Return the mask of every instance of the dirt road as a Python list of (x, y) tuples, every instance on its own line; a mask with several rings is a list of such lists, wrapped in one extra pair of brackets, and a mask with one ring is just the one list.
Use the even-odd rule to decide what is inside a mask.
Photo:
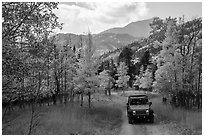
[[(122, 125), (120, 134), (123, 135), (176, 135), (180, 134), (178, 130), (176, 129), (174, 124), (170, 122), (166, 122), (161, 120), (157, 114), (155, 114), (155, 121), (154, 123), (150, 123), (142, 120), (134, 123), (135, 124), (129, 124), (128, 121), (126, 109), (126, 106), (123, 105), (123, 123)], [(124, 100), (123, 101), (124, 103)]]
[(128, 121), (127, 115), (125, 110), (124, 109), (123, 119), (123, 123), (121, 129), (121, 135), (172, 135), (179, 134), (176, 131), (172, 130), (172, 125), (169, 123), (161, 123), (163, 122), (158, 120), (156, 115), (155, 118), (155, 122), (153, 124), (148, 122), (142, 121), (137, 122), (133, 124), (129, 124)]
[[(180, 125), (174, 121), (168, 120), (170, 119), (163, 118), (160, 116), (162, 115), (157, 112), (155, 112), (155, 119), (153, 124), (145, 121), (136, 122), (133, 124), (129, 124), (126, 112), (126, 108), (127, 98), (128, 94), (132, 94), (136, 93), (135, 91), (131, 92), (131, 91), (126, 92), (128, 93), (118, 93), (116, 92), (112, 94), (115, 96), (112, 96), (111, 101), (116, 104), (120, 104), (122, 108), (123, 115), (122, 118), (123, 122), (119, 133), (121, 135), (179, 135), (192, 134), (199, 135), (203, 132), (198, 131), (200, 132), (195, 131), (195, 133), (190, 130), (186, 130), (186, 128)], [(155, 107), (156, 101), (161, 100), (161, 98), (159, 99), (156, 95), (156, 97), (150, 99), (150, 100), (153, 104), (153, 107)], [(139, 91), (139, 93), (143, 93), (141, 92)]]

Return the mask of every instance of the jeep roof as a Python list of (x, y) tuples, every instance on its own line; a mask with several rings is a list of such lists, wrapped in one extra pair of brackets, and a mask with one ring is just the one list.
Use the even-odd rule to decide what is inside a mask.
[(137, 95), (132, 95), (128, 96), (129, 100), (131, 97), (131, 99), (136, 98), (148, 98), (148, 96), (144, 94), (135, 94)]

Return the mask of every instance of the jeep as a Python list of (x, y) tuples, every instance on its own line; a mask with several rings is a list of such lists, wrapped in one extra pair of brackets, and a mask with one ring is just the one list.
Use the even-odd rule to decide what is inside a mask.
[(152, 123), (154, 123), (154, 112), (151, 107), (152, 103), (153, 102), (149, 102), (148, 96), (144, 94), (140, 94), (138, 95), (132, 95), (128, 96), (127, 111), (128, 120), (129, 124), (130, 124), (134, 123), (132, 122), (138, 119), (143, 119), (148, 120)]

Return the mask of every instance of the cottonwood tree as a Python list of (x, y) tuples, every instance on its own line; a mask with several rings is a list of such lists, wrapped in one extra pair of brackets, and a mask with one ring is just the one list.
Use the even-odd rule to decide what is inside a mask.
[(140, 77), (136, 75), (134, 81), (134, 87), (137, 89), (139, 89), (140, 83)]
[[(30, 71), (34, 71), (34, 67), (29, 67), (34, 63), (39, 64), (36, 62), (42, 62), (43, 55), (46, 48), (45, 45), (46, 38), (51, 32), (55, 28), (61, 25), (57, 20), (56, 15), (51, 11), (57, 8), (57, 3), (43, 3), (25, 2), (21, 3), (17, 2), (3, 2), (2, 5), (2, 15), (3, 19), (2, 26), (2, 56), (3, 74), (6, 81), (3, 86), (5, 90), (10, 88), (10, 91), (14, 91), (15, 88), (16, 94), (19, 90), (21, 91), (25, 91), (24, 87), (25, 79), (29, 80), (33, 76), (34, 72), (30, 74)], [(20, 87), (15, 87), (18, 85), (11, 82), (14, 80), (19, 83)]]
[[(3, 94), (9, 95), (17, 95), (17, 100), (20, 105), (24, 104), (26, 98), (28, 102), (32, 101), (32, 114), (30, 124), (33, 128), (33, 123), (34, 103), (38, 100), (38, 96), (42, 89), (45, 77), (45, 61), (46, 45), (47, 39), (53, 29), (61, 27), (61, 24), (56, 20), (58, 19), (54, 13), (53, 14), (53, 9), (57, 8), (58, 3), (26, 2), (2, 2), (2, 19), (3, 17), (2, 26), (2, 67), (3, 69), (2, 74), (4, 79), (3, 88)], [(33, 133), (32, 132), (32, 128), (29, 128), (29, 134)]]
[(120, 62), (120, 63), (117, 69), (117, 73), (116, 76), (118, 76), (118, 80), (116, 80), (116, 86), (117, 86), (122, 89), (124, 89), (128, 88), (128, 84), (127, 83), (129, 80), (130, 76), (128, 75), (127, 74), (128, 67), (126, 66), (124, 62)]
[(90, 33), (88, 35), (87, 45), (83, 47), (82, 53), (80, 56), (79, 62), (77, 64), (78, 66), (76, 70), (77, 74), (75, 78), (74, 76), (75, 84), (75, 88), (81, 95), (81, 106), (83, 106), (83, 98), (84, 94), (87, 95), (88, 95), (88, 99), (89, 109), (91, 106), (91, 95), (98, 90), (99, 86), (99, 80), (97, 75), (98, 61), (93, 55), (95, 49), (94, 49), (92, 41), (92, 37)]
[[(201, 26), (202, 26), (200, 18), (192, 20), (193, 21), (184, 22), (181, 17), (178, 24), (173, 22), (169, 22), (168, 28), (166, 32), (166, 37), (163, 42), (163, 46), (161, 51), (157, 60), (158, 69), (155, 74), (156, 80), (154, 83), (155, 88), (161, 91), (169, 91), (172, 95), (172, 101), (178, 105), (185, 106), (189, 107), (190, 104), (193, 105), (196, 103), (190, 103), (197, 99), (197, 104), (199, 109), (200, 100), (200, 96), (199, 98), (201, 92), (196, 88), (198, 83), (200, 83), (200, 75), (199, 66), (201, 66), (199, 62), (199, 56), (201, 52), (194, 50), (200, 48), (199, 42), (202, 38), (200, 34), (201, 32)], [(193, 71), (198, 77), (191, 76)], [(197, 96), (197, 98), (194, 97)]]
[(153, 79), (152, 72), (148, 69), (147, 68), (141, 79), (140, 80), (139, 88), (146, 89), (151, 89), (152, 87)]
[[(175, 85), (177, 84), (177, 77), (180, 77), (176, 75), (180, 74), (179, 73), (177, 70), (177, 66), (178, 66), (175, 58), (176, 56), (174, 55), (176, 55), (180, 56), (175, 52), (176, 50), (176, 42), (175, 33), (176, 25), (171, 22), (170, 21), (166, 35), (167, 37), (163, 43), (163, 48), (161, 52), (160, 53), (159, 57), (157, 61), (158, 69), (156, 72), (156, 80), (155, 84), (161, 83), (165, 82), (170, 84), (168, 85), (173, 85), (170, 87), (175, 88), (178, 88), (179, 85)], [(161, 84), (159, 87), (163, 88), (162, 87)], [(170, 89), (172, 88), (168, 88)], [(166, 91), (168, 91), (167, 89)], [(175, 75), (172, 75), (173, 74)]]
[(103, 90), (105, 90), (105, 94), (108, 95), (108, 92), (110, 96), (111, 94), (111, 90), (110, 92), (112, 85), (112, 81), (113, 79), (110, 75), (107, 70), (104, 70), (99, 74), (100, 86), (102, 89)]

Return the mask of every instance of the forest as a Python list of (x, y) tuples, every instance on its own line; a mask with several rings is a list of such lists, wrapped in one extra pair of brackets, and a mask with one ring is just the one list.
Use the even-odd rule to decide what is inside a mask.
[(170, 17), (163, 19), (156, 17), (150, 25), (151, 29), (151, 35), (147, 38), (143, 38), (128, 45), (124, 45), (119, 51), (119, 55), (115, 58), (109, 57), (102, 58), (94, 56), (95, 50), (92, 40), (92, 36), (91, 32), (87, 32), (85, 39), (80, 41), (78, 46), (71, 46), (72, 39), (67, 39), (67, 45), (60, 46), (56, 44), (56, 38), (53, 30), (62, 28), (63, 24), (58, 21), (58, 17), (53, 13), (53, 9), (57, 9), (58, 3), (50, 2), (36, 2), (38, 3), (30, 2), (23, 3), (11, 2), (3, 2), (2, 5), (2, 96), (2, 120), (8, 115), (8, 113), (17, 109), (29, 108), (31, 111), (29, 134), (31, 134), (34, 123), (35, 114), (37, 106), (65, 104), (78, 100), (81, 107), (85, 106), (84, 105), (85, 96), (88, 98), (88, 107), (92, 108), (92, 96), (96, 93), (102, 93), (105, 95), (110, 96), (113, 91), (123, 91), (128, 89), (143, 90), (150, 92), (157, 92), (169, 98), (172, 105), (183, 107), (187, 109), (202, 109), (202, 99), (202, 18), (195, 18), (191, 20), (185, 20), (185, 17), (175, 18)]

